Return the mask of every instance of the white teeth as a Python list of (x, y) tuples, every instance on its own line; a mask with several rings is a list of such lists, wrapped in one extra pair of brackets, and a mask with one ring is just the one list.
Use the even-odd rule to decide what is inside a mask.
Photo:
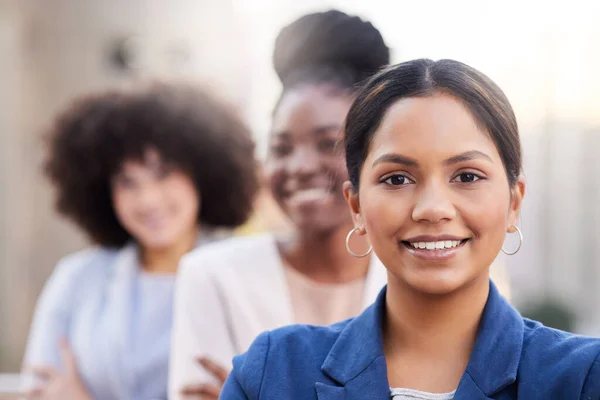
[(307, 189), (298, 191), (293, 194), (292, 199), (299, 202), (308, 201), (315, 201), (322, 200), (327, 197), (329, 193), (326, 189), (322, 188), (313, 188), (311, 189)]
[(447, 240), (448, 241), (425, 242), (411, 242), (410, 245), (414, 248), (432, 250), (443, 249), (447, 249), (456, 247), (460, 245), (461, 241), (457, 241)]

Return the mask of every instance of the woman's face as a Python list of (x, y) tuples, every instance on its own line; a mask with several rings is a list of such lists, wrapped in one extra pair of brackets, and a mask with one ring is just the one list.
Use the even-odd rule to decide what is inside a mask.
[(352, 101), (350, 97), (335, 93), (326, 85), (308, 85), (291, 90), (284, 95), (274, 115), (272, 130), (270, 137), (268, 156), (265, 166), (265, 172), (273, 197), (294, 225), (301, 231), (316, 233), (323, 233), (333, 231), (352, 222), (343, 197), (343, 184), (348, 177), (345, 165), (342, 138), (342, 126)]
[(388, 269), (390, 277), (402, 285), (427, 294), (448, 294), (479, 279), (487, 281), (488, 269), (501, 249), (506, 232), (514, 232), (525, 188), (524, 182), (520, 180), (510, 189), (504, 165), (492, 140), (486, 132), (479, 128), (470, 112), (460, 101), (450, 95), (438, 94), (433, 96), (401, 99), (389, 108), (374, 136), (368, 154), (361, 171), (358, 195), (354, 194), (346, 183), (345, 192), (357, 226), (363, 226), (375, 252)]
[(163, 162), (158, 152), (149, 149), (146, 153), (144, 162), (132, 161), (125, 161), (121, 170), (114, 178), (112, 182), (112, 190), (113, 202), (117, 217), (123, 226), (143, 247), (151, 249), (160, 249), (172, 246), (189, 235), (194, 234), (197, 228), (200, 200), (195, 186), (191, 178), (183, 172), (173, 168)]

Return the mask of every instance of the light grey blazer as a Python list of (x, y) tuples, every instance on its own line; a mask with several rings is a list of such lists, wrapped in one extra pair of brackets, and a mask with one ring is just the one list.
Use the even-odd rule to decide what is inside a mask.
[[(200, 368), (194, 359), (199, 356), (207, 356), (231, 369), (232, 357), (246, 351), (256, 336), (262, 332), (294, 323), (292, 308), (282, 261), (274, 238), (270, 233), (256, 236), (233, 238), (195, 250), (182, 259), (177, 278), (169, 376), (169, 399), (174, 400), (182, 399), (178, 392), (185, 384), (213, 382), (213, 378)], [(379, 292), (387, 282), (387, 271), (378, 259), (373, 256), (367, 277), (363, 304), (365, 308), (375, 301)]]

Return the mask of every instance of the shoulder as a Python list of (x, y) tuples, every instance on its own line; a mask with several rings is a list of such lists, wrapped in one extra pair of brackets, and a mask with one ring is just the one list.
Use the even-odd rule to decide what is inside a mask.
[(106, 281), (109, 269), (118, 251), (101, 248), (89, 248), (63, 257), (57, 264), (49, 278), (46, 282), (37, 303), (36, 309), (41, 313), (67, 312), (76, 303), (79, 296), (88, 292), (91, 287), (96, 287)]
[[(252, 398), (258, 398), (263, 381), (270, 381), (279, 377), (294, 376), (296, 381), (305, 381), (314, 382), (321, 374), (320, 369), (334, 344), (343, 330), (351, 320), (346, 320), (330, 326), (293, 325), (263, 333), (258, 336), (245, 354), (235, 357), (233, 362), (234, 366), (233, 376), (246, 393)], [(309, 376), (313, 379), (302, 379)]]
[(548, 385), (550, 383), (562, 388), (571, 388), (576, 392), (589, 393), (600, 397), (600, 339), (582, 336), (546, 327), (535, 321), (524, 319), (524, 333), (523, 350), (520, 368), (523, 378), (538, 380), (540, 384)]
[(578, 335), (547, 327), (536, 321), (524, 319), (524, 333), (523, 352), (525, 358), (540, 357), (549, 357), (563, 360), (566, 363), (587, 365), (590, 366), (593, 361), (597, 359), (600, 354), (600, 339)]
[(269, 337), (270, 349), (274, 350), (273, 361), (277, 363), (277, 355), (287, 359), (292, 358), (306, 358), (314, 360), (320, 358), (324, 359), (339, 336), (344, 329), (353, 318), (328, 326), (299, 325), (301, 324), (288, 326), (271, 331)]
[(99, 273), (106, 273), (107, 269), (117, 257), (119, 250), (100, 247), (91, 247), (68, 255), (59, 260), (51, 276), (51, 281), (58, 281), (62, 284), (71, 284), (87, 277), (96, 275)]
[(180, 273), (186, 275), (194, 274), (198, 267), (202, 267), (202, 271), (211, 270), (219, 272), (224, 268), (229, 269), (237, 269), (262, 261), (271, 254), (274, 255), (276, 251), (275, 238), (269, 234), (260, 235), (243, 237), (234, 237), (207, 244), (196, 249), (186, 255), (182, 259), (180, 269)]

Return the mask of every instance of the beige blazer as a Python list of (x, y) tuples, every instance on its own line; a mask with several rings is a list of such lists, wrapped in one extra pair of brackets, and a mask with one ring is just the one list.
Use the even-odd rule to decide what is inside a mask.
[[(238, 237), (200, 248), (185, 256), (181, 263), (176, 284), (171, 354), (169, 372), (169, 399), (174, 400), (182, 399), (178, 392), (185, 384), (214, 382), (213, 378), (197, 365), (195, 359), (199, 356), (207, 356), (231, 369), (232, 357), (246, 351), (256, 336), (262, 332), (294, 323), (293, 314), (282, 262), (273, 235), (266, 234), (252, 237)], [(365, 308), (374, 302), (379, 292), (387, 282), (387, 272), (379, 260), (373, 256), (367, 277), (363, 304)]]

